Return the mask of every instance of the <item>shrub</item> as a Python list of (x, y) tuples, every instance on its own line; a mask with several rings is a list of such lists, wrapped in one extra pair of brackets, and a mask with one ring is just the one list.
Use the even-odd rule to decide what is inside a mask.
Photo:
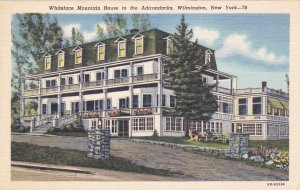
[(158, 133), (156, 129), (155, 128), (152, 136), (154, 137), (158, 137)]

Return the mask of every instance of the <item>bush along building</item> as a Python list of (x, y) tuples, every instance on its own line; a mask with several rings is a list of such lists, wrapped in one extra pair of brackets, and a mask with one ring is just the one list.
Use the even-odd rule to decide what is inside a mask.
[[(226, 133), (235, 132), (239, 129), (250, 134), (250, 138), (257, 139), (275, 139), (288, 138), (288, 94), (267, 88), (266, 83), (260, 89), (237, 89), (237, 77), (217, 70), (214, 50), (200, 45), (205, 57), (205, 64), (209, 66), (202, 74), (204, 82), (210, 84), (223, 82), (228, 87), (226, 88), (217, 85), (212, 92), (216, 96), (219, 106), (218, 110), (209, 122), (199, 121), (192, 121), (186, 122), (182, 117), (171, 117), (166, 114), (166, 110), (174, 108), (176, 104), (176, 97), (173, 91), (168, 88), (165, 79), (169, 72), (166, 63), (173, 50), (172, 35), (158, 29), (152, 29), (142, 32), (133, 29), (130, 34), (123, 36), (61, 49), (45, 53), (40, 63), (43, 67), (42, 71), (38, 74), (22, 78), (21, 121), (26, 126), (35, 119), (35, 127), (33, 131), (44, 132), (49, 126), (49, 121), (55, 121), (58, 127), (64, 124), (74, 122), (80, 117), (86, 129), (98, 125), (98, 119), (101, 118), (103, 126), (109, 129), (112, 136), (151, 136), (154, 132), (161, 136), (184, 136), (187, 127), (203, 134), (206, 130), (219, 133)], [(32, 100), (38, 102), (37, 116), (24, 116), (25, 103)], [(31, 82), (37, 83), (36, 88), (29, 89)]]

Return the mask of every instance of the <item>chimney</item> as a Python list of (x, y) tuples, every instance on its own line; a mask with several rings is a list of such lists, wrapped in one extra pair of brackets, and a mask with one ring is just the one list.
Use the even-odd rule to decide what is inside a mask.
[(131, 29), (130, 28), (130, 33), (138, 33), (139, 31), (139, 29), (135, 28)]
[(262, 91), (265, 92), (266, 92), (267, 84), (267, 82), (266, 81), (262, 81)]

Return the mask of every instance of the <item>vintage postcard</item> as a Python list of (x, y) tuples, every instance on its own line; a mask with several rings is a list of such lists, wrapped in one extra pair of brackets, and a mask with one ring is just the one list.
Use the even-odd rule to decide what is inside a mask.
[(230, 189), (234, 188), (253, 189), (299, 189), (299, 139), (298, 116), (299, 72), (298, 59), (299, 45), (299, 2), (255, 1), (218, 2), (212, 1), (125, 1), (77, 1), (56, 2), (52, 1), (9, 1), (0, 3), (1, 15), (1, 92), (1, 177), (0, 189), (72, 189), (96, 189), (100, 188), (115, 189), (200, 189), (217, 188)]

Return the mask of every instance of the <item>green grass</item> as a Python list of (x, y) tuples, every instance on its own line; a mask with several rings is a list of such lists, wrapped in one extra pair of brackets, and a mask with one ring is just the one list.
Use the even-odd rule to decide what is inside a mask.
[(213, 148), (220, 149), (228, 149), (228, 145), (227, 144), (207, 142), (197, 141), (193, 141), (185, 137), (156, 137), (151, 136), (147, 137), (134, 137), (134, 138), (146, 140), (159, 141), (171, 143), (182, 144), (189, 145), (193, 145), (201, 147)]
[(270, 140), (266, 141), (256, 140), (250, 140), (250, 145), (248, 145), (252, 148), (260, 148), (261, 145), (266, 147), (267, 148), (271, 148), (275, 147), (278, 148), (279, 151), (283, 151), (284, 152), (289, 150), (289, 140), (287, 139), (283, 139), (285, 140)]
[(142, 173), (155, 175), (172, 176), (175, 174), (167, 170), (150, 168), (138, 165), (130, 161), (123, 158), (111, 156), (110, 159), (102, 161), (103, 160), (96, 160), (91, 158), (87, 158), (86, 153), (81, 151), (73, 150), (67, 150), (51, 147), (47, 147), (34, 145), (26, 143), (12, 142), (11, 149), (11, 160), (18, 161), (41, 163), (52, 164), (73, 166), (86, 167), (114, 170), (120, 171)]
[(53, 132), (55, 131), (49, 132), (49, 131), (44, 134), (48, 134), (60, 136), (66, 136), (81, 137), (87, 137), (88, 135), (88, 133), (86, 132), (60, 132), (62, 131), (58, 132)]

